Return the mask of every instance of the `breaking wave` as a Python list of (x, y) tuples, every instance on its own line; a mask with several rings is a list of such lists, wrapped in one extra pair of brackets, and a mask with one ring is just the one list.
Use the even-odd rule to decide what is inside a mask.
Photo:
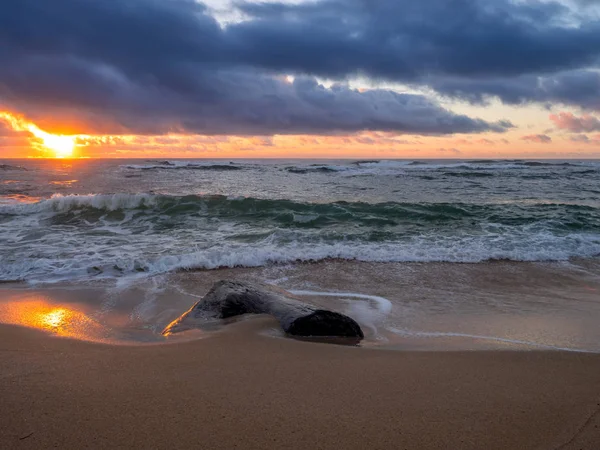
[(143, 194), (115, 194), (111, 195), (90, 195), (56, 196), (33, 203), (0, 204), (0, 280), (22, 279), (31, 281), (105, 277), (141, 276), (178, 270), (211, 269), (222, 267), (253, 267), (276, 263), (309, 262), (333, 258), (377, 262), (451, 262), (474, 263), (497, 259), (521, 261), (553, 261), (600, 255), (600, 209), (585, 205), (554, 203), (509, 203), (497, 204), (360, 202), (307, 203), (285, 200), (219, 196), (174, 196)]

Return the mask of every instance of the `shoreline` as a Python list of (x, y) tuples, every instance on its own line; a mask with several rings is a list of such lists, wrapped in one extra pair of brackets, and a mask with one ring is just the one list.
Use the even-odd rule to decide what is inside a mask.
[(16, 326), (0, 325), (0, 396), (4, 402), (0, 414), (0, 446), (7, 449), (32, 447), (91, 448), (318, 448), (412, 448), (501, 449), (512, 448), (567, 449), (595, 449), (600, 439), (600, 354), (535, 351), (484, 351), (420, 352), (351, 347), (274, 338), (259, 332), (273, 325), (267, 317), (230, 324), (226, 332), (213, 334), (210, 338), (164, 345), (118, 346), (51, 337), (39, 331)]
[(309, 264), (174, 273), (139, 279), (100, 282), (29, 285), (23, 283), (0, 285), (0, 322), (46, 329), (61, 335), (98, 340), (153, 342), (161, 339), (160, 332), (206, 294), (213, 284), (222, 279), (241, 280), (271, 284), (294, 293), (310, 304), (342, 313), (357, 321), (365, 333), (364, 346), (380, 346), (414, 350), (478, 350), (546, 348), (600, 352), (600, 333), (597, 323), (600, 313), (600, 269), (599, 260), (581, 260), (571, 263), (412, 264), (406, 263), (370, 263), (339, 261)]

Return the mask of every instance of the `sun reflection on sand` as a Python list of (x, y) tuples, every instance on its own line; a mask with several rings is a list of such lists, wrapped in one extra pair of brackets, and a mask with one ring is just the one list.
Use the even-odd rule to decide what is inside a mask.
[(105, 341), (108, 336), (108, 330), (103, 326), (82, 312), (63, 305), (52, 304), (45, 300), (43, 296), (34, 296), (31, 298), (0, 305), (0, 322), (15, 325), (27, 326), (49, 332), (59, 336), (94, 341)]
[(56, 309), (42, 316), (42, 323), (49, 327), (47, 328), (56, 329), (66, 322), (68, 322), (68, 311), (64, 309)]

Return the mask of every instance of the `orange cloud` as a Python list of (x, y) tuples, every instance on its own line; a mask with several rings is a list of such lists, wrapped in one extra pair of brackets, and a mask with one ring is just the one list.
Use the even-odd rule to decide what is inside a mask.
[(587, 132), (600, 131), (600, 119), (588, 114), (578, 117), (569, 112), (559, 112), (561, 113), (549, 115), (550, 119), (558, 128), (578, 133)]
[(550, 136), (543, 134), (535, 134), (531, 135), (522, 136), (521, 139), (522, 140), (536, 143), (547, 144), (548, 144), (552, 142), (552, 138)]
[[(72, 142), (80, 157), (129, 158), (339, 158), (376, 159), (401, 158), (456, 158), (519, 157), (525, 156), (523, 145), (511, 147), (508, 139), (489, 134), (477, 137), (462, 134), (451, 136), (415, 136), (392, 132), (369, 131), (345, 135), (288, 135), (258, 136), (196, 135), (177, 133), (158, 135), (80, 135), (66, 136), (54, 135), (20, 114), (4, 112), (0, 114), (0, 157), (57, 156), (48, 147), (44, 138), (66, 138)], [(594, 157), (593, 151), (600, 142), (600, 135), (595, 137), (583, 134), (555, 142), (547, 134), (533, 134), (521, 137), (516, 130), (506, 137), (514, 142), (520, 139), (537, 144), (546, 144), (544, 149), (538, 148), (531, 151), (538, 157), (557, 157), (579, 148), (590, 157)]]
[(600, 144), (600, 134), (590, 137), (584, 134), (576, 134), (571, 136), (569, 140), (572, 142), (574, 142), (586, 144), (596, 145)]
[(462, 153), (461, 150), (460, 150), (456, 148), (439, 148), (438, 151), (439, 152), (443, 154), (448, 154), (459, 155)]

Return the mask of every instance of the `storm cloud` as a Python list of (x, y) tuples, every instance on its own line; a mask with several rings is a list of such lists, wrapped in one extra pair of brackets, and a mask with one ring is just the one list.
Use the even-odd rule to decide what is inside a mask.
[(228, 34), (244, 47), (243, 57), (246, 62), (275, 70), (290, 70), (332, 78), (361, 75), (374, 79), (405, 83), (417, 88), (426, 86), (443, 95), (475, 103), (485, 103), (492, 97), (508, 104), (543, 103), (558, 103), (600, 111), (600, 16), (576, 6), (589, 6), (597, 2), (577, 2), (569, 6), (559, 2), (492, 0), (424, 0), (417, 2), (389, 0), (327, 0), (293, 5), (243, 2), (240, 7), (251, 19), (228, 29)]
[[(54, 126), (67, 122), (77, 131), (104, 133), (161, 133), (176, 131), (209, 134), (330, 134), (372, 130), (431, 135), (507, 130), (512, 125), (505, 121), (493, 123), (453, 113), (424, 95), (403, 94), (383, 89), (357, 91), (343, 82), (359, 74), (370, 78), (430, 87), (445, 95), (480, 103), (492, 95), (508, 103), (555, 102), (599, 109), (600, 78), (595, 69), (600, 57), (600, 21), (557, 2), (493, 0), (423, 0), (419, 2), (388, 0), (326, 0), (296, 4), (237, 2), (242, 21), (221, 25), (208, 7), (192, 0), (4, 0), (0, 6), (0, 104)], [(332, 86), (318, 83), (315, 76), (336, 81)], [(295, 75), (292, 83), (285, 75)]]
[(479, 76), (513, 76), (571, 69), (598, 63), (600, 55), (600, 22), (556, 2), (493, 0), (423, 0), (419, 1), (375, 0), (327, 0), (296, 4), (242, 2), (239, 8), (251, 18), (228, 29), (228, 35), (235, 45), (242, 48), (247, 62), (275, 69), (297, 70), (323, 76), (342, 76), (355, 72), (378, 78), (400, 81), (409, 81), (432, 75)]
[(439, 93), (448, 97), (459, 98), (475, 104), (484, 104), (492, 98), (497, 98), (507, 104), (517, 105), (531, 103), (573, 105), (589, 110), (600, 110), (600, 71), (585, 69), (579, 69), (548, 75), (529, 75), (507, 78), (499, 78), (491, 77), (483, 79), (454, 78), (450, 77), (428, 80), (428, 85)]

